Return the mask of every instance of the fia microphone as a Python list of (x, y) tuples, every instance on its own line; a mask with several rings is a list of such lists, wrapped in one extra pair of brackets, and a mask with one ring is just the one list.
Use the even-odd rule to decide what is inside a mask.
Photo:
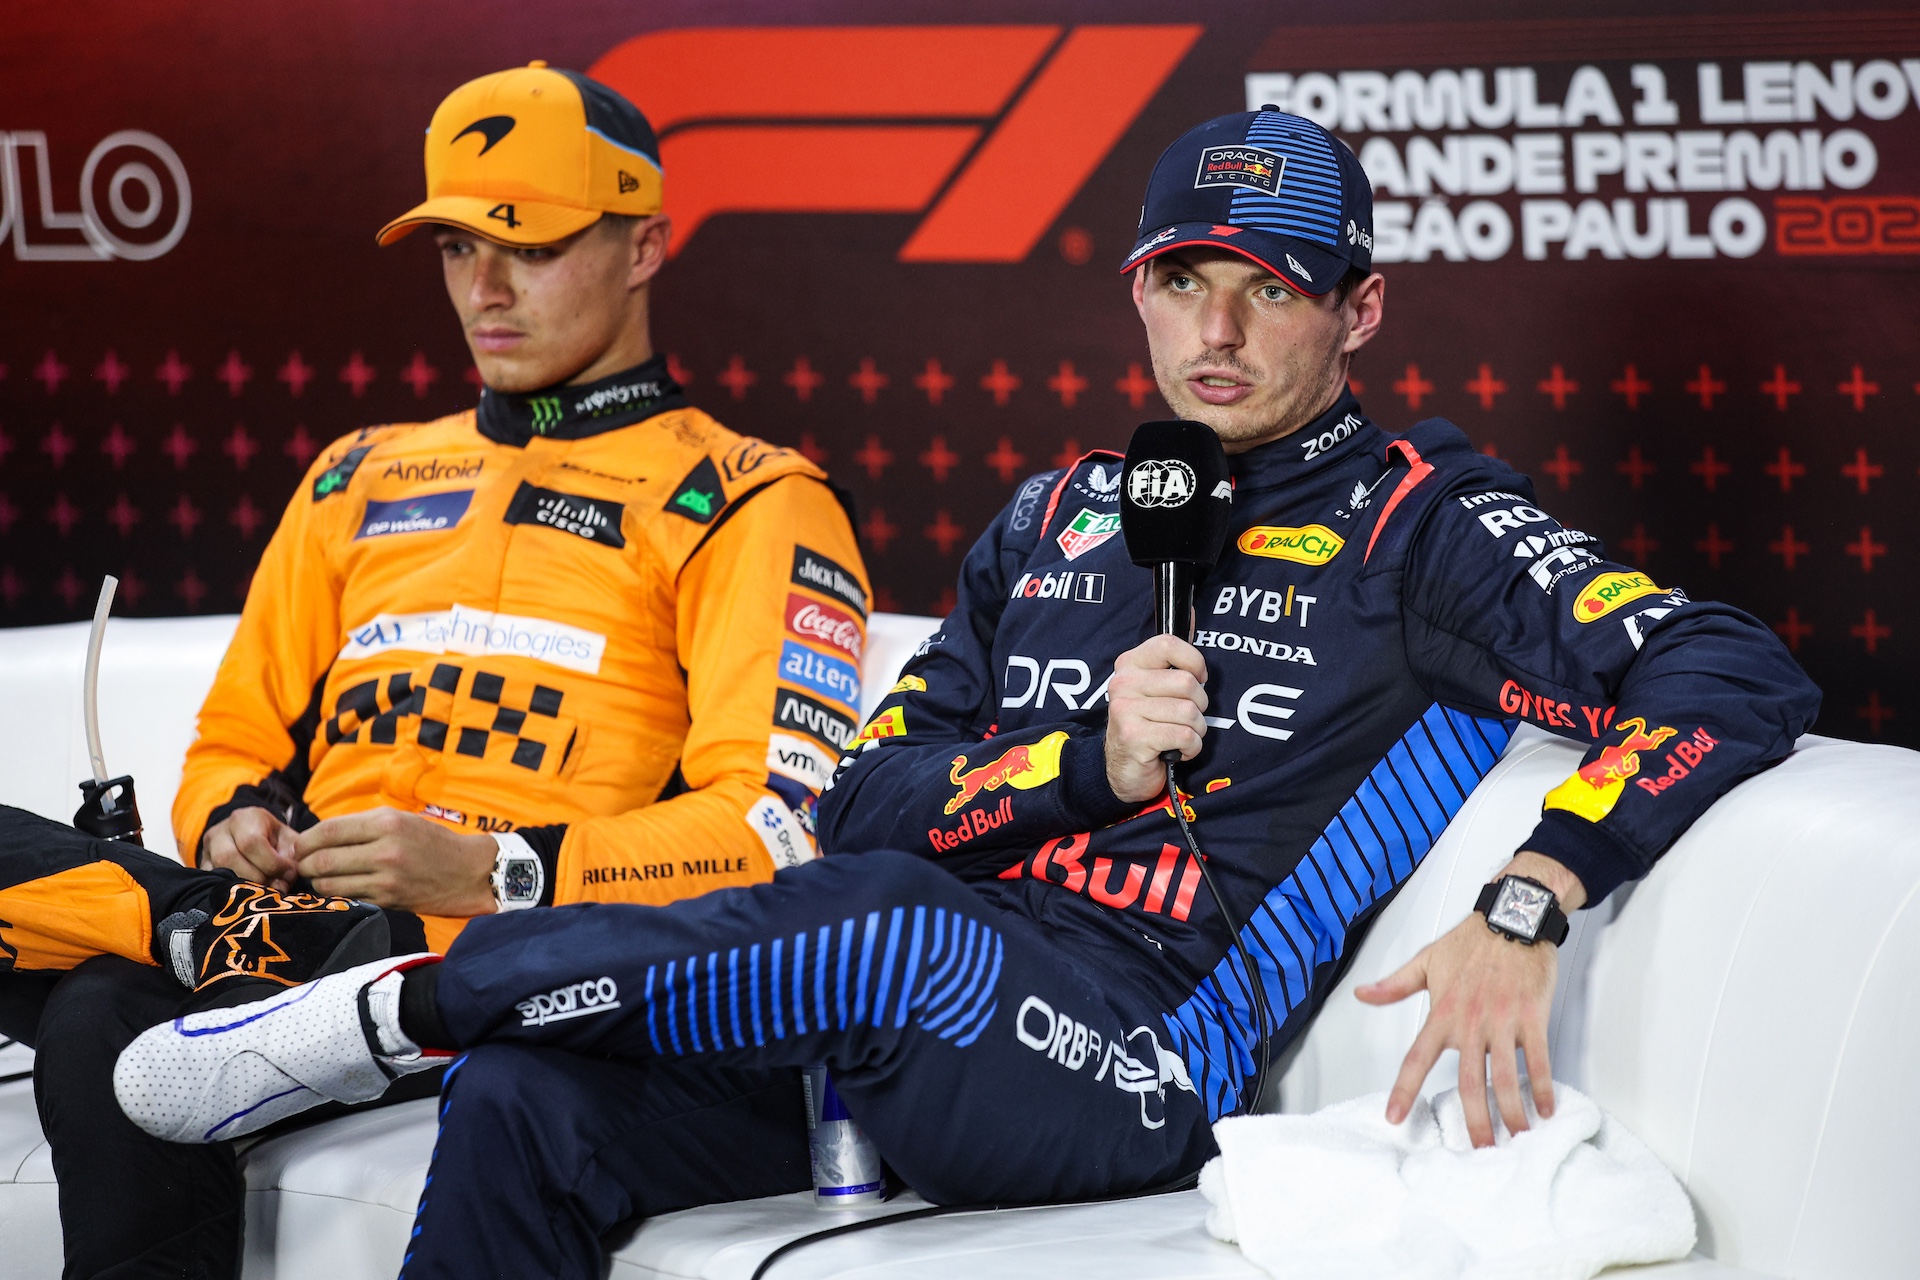
[(1192, 641), (1194, 593), (1200, 577), (1218, 562), (1230, 530), (1232, 491), (1226, 455), (1215, 431), (1200, 422), (1178, 420), (1143, 423), (1133, 435), (1124, 462), (1120, 510), (1123, 535), (1131, 560), (1155, 573), (1155, 616), (1157, 631)]

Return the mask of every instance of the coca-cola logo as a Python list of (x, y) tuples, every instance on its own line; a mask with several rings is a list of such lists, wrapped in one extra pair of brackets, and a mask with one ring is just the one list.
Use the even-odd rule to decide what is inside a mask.
[(861, 626), (850, 614), (790, 592), (786, 606), (786, 624), (790, 632), (804, 639), (824, 642), (842, 651), (858, 663), (863, 653), (863, 632)]

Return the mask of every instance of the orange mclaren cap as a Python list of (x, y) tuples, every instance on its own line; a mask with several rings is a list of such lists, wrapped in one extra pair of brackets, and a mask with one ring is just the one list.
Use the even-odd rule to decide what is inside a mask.
[(427, 200), (380, 229), (378, 243), (389, 245), (423, 224), (453, 224), (514, 246), (547, 244), (584, 229), (605, 213), (648, 217), (662, 209), (662, 182), (658, 143), (650, 124), (636, 107), (617, 92), (577, 72), (553, 69), (537, 60), (528, 66), (484, 76), (455, 89), (438, 107), (427, 130), (425, 148)]

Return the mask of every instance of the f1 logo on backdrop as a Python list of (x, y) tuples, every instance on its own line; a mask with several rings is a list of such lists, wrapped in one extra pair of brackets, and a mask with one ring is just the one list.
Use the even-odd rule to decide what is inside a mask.
[(191, 217), (191, 190), (186, 171), (176, 152), (161, 138), (141, 130), (121, 130), (100, 140), (88, 155), (79, 177), (79, 212), (58, 211), (51, 178), (48, 142), (44, 131), (0, 131), (0, 242), (11, 234), (15, 259), (22, 261), (60, 261), (149, 260), (164, 255), (179, 243)]
[(681, 29), (638, 35), (604, 54), (587, 73), (632, 98), (658, 131), (676, 254), (708, 218), (721, 213), (926, 213), (897, 256), (909, 262), (1015, 262), (1023, 260), (1201, 35), (1198, 25), (1088, 26), (970, 25)]

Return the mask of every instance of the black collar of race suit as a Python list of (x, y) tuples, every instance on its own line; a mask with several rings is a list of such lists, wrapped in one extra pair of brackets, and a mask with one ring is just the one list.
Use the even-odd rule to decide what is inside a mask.
[(477, 415), (478, 429), (487, 439), (521, 448), (534, 438), (575, 440), (622, 428), (669, 410), (685, 407), (687, 403), (664, 358), (657, 356), (640, 365), (590, 383), (557, 386), (521, 395), (483, 389)]
[(1274, 441), (1229, 458), (1230, 471), (1238, 489), (1274, 489), (1340, 462), (1358, 452), (1381, 453), (1385, 445), (1385, 433), (1368, 419), (1350, 390), (1344, 390), (1334, 405), (1306, 426)]

